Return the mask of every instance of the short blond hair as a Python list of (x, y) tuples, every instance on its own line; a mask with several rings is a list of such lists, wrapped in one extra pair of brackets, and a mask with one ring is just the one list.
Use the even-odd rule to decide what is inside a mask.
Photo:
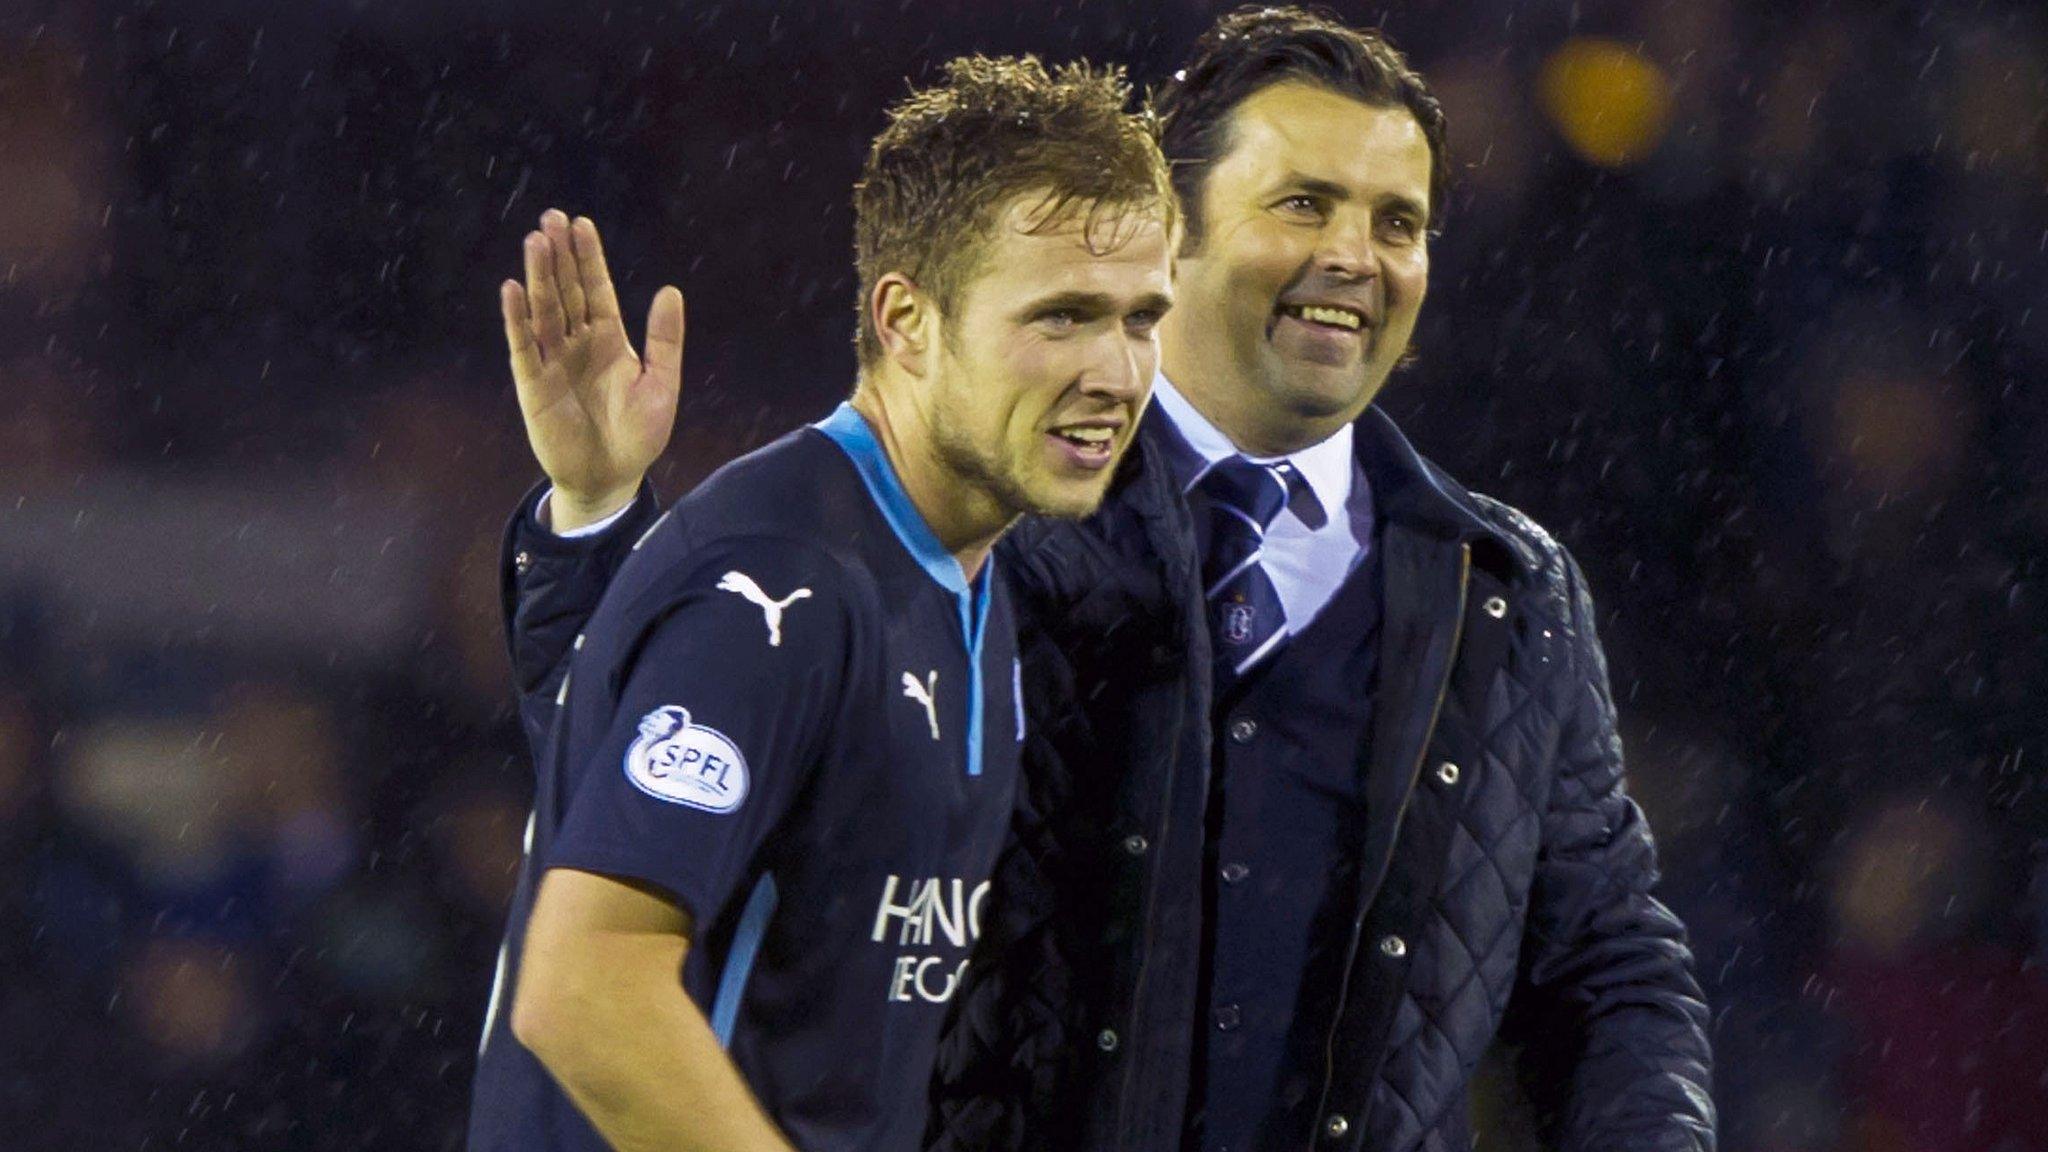
[(1159, 147), (1157, 120), (1146, 110), (1128, 111), (1133, 94), (1122, 69), (1075, 62), (1049, 70), (1038, 58), (974, 56), (948, 61), (941, 82), (914, 91), (888, 110), (888, 124), (874, 140), (854, 192), (856, 266), (860, 290), (857, 347), (862, 367), (874, 365), (883, 351), (868, 308), (877, 281), (894, 271), (935, 297), (942, 312), (950, 311), (963, 287), (974, 278), (1001, 213), (1020, 194), (1043, 193), (1030, 218), (1036, 232), (1082, 216), (1086, 235), (1128, 236), (1119, 219), (1133, 212), (1161, 217), (1171, 231), (1177, 214), (1169, 171)]

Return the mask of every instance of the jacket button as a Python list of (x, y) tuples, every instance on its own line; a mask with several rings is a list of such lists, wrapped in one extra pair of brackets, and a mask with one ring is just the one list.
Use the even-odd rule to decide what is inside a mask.
[(1255, 720), (1248, 718), (1239, 718), (1231, 723), (1228, 730), (1232, 741), (1239, 744), (1248, 743), (1257, 735), (1258, 725)]
[(515, 573), (522, 576), (528, 573), (532, 566), (532, 558), (530, 552), (521, 549), (514, 557), (514, 565)]
[(1241, 1024), (1241, 1009), (1236, 1004), (1229, 1004), (1218, 1008), (1213, 1015), (1217, 1029), (1224, 1031), (1233, 1031)]
[(1398, 959), (1406, 955), (1407, 951), (1407, 946), (1404, 940), (1398, 935), (1388, 935), (1381, 940), (1379, 946), (1382, 953), (1391, 958)]
[(1096, 1039), (1096, 1045), (1103, 1052), (1107, 1053), (1115, 1051), (1121, 1041), (1115, 1029), (1105, 1028), (1098, 1032)]
[(1248, 866), (1239, 862), (1232, 862), (1222, 866), (1220, 873), (1222, 880), (1227, 884), (1236, 884), (1245, 879), (1250, 870)]
[(1132, 834), (1124, 839), (1122, 843), (1123, 850), (1130, 856), (1139, 856), (1145, 853), (1150, 845), (1147, 838), (1140, 834)]
[(1506, 615), (1508, 604), (1502, 597), (1494, 596), (1488, 598), (1483, 605), (1483, 609), (1491, 618), (1500, 619)]
[(1460, 776), (1460, 768), (1455, 762), (1445, 761), (1438, 766), (1436, 774), (1439, 781), (1447, 786), (1456, 784)]
[(1348, 1118), (1340, 1114), (1334, 1114), (1327, 1118), (1324, 1124), (1324, 1133), (1331, 1139), (1340, 1139), (1348, 1133), (1350, 1125)]

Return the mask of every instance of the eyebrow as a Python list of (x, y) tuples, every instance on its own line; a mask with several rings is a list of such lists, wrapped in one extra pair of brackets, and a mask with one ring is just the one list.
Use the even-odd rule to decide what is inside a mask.
[[(1279, 185), (1283, 188), (1290, 188), (1342, 202), (1346, 202), (1354, 198), (1350, 189), (1336, 182), (1295, 172), (1289, 172)], [(1393, 207), (1409, 212), (1426, 223), (1430, 217), (1427, 207), (1407, 195), (1395, 193), (1386, 198)]]
[[(1116, 301), (1108, 294), (1069, 290), (1031, 301), (1021, 310), (1027, 314), (1036, 314), (1063, 309), (1069, 309), (1096, 314), (1102, 314), (1117, 311)], [(1161, 311), (1169, 309), (1174, 302), (1170, 296), (1154, 292), (1140, 297), (1131, 310), (1147, 309)]]

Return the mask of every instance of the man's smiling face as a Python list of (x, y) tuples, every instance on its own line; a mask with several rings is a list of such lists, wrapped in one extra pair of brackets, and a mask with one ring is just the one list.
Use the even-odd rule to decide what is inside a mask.
[(1309, 83), (1285, 80), (1248, 97), (1231, 113), (1226, 151), (1212, 167), (1189, 213), (1200, 217), (1199, 237), (1179, 260), (1180, 306), (1167, 321), (1164, 349), (1168, 376), (1248, 451), (1273, 454), (1294, 451), (1325, 438), (1363, 412), (1407, 350), (1427, 288), (1431, 150), (1421, 126), (1407, 108), (1373, 106)]

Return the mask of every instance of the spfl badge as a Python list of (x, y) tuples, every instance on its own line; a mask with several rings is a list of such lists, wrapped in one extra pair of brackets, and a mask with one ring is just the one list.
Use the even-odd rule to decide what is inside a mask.
[(631, 782), (643, 792), (658, 799), (714, 813), (728, 813), (737, 809), (745, 799), (750, 781), (744, 755), (723, 733), (692, 723), (690, 713), (682, 706), (668, 705), (648, 713), (638, 724), (638, 736), (625, 754), (624, 767)]

